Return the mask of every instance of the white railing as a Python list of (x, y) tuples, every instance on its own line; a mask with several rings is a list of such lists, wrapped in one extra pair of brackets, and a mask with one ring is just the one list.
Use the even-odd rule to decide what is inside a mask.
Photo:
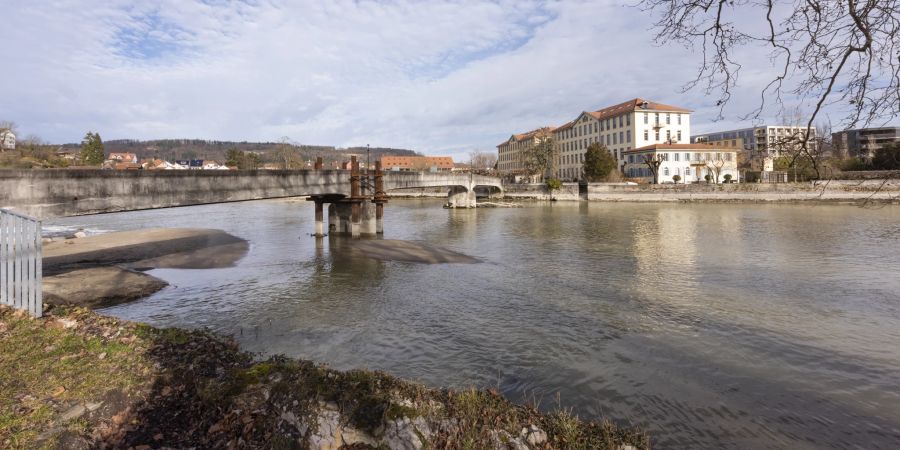
[(43, 308), (42, 295), (42, 224), (39, 220), (0, 208), (0, 303), (26, 311), (36, 317), (41, 317)]

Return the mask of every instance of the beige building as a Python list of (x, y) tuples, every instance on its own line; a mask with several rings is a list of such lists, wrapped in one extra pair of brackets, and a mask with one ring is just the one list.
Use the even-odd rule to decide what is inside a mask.
[(574, 120), (556, 129), (554, 133), (558, 156), (556, 176), (561, 179), (581, 179), (583, 172), (584, 156), (587, 148), (593, 143), (602, 143), (617, 160), (620, 170), (625, 166), (624, 152), (635, 148), (657, 143), (688, 143), (690, 136), (690, 115), (692, 110), (636, 98), (625, 102), (590, 112), (584, 111)]
[(739, 182), (739, 173), (737, 165), (737, 154), (739, 149), (719, 147), (705, 144), (667, 144), (653, 144), (635, 149), (625, 151), (623, 155), (625, 159), (624, 172), (627, 177), (653, 182), (653, 176), (650, 166), (646, 163), (647, 159), (656, 159), (661, 161), (658, 170), (658, 183), (673, 183), (676, 175), (680, 177), (680, 183), (689, 183), (705, 181), (705, 175), (711, 175), (714, 182), (718, 173), (718, 182), (724, 181), (726, 175), (731, 175), (732, 182)]
[(553, 127), (544, 127), (524, 133), (518, 134), (514, 134), (506, 141), (498, 145), (498, 159), (497, 166), (500, 173), (504, 175), (525, 175), (524, 155), (526, 151), (535, 145), (552, 136)]

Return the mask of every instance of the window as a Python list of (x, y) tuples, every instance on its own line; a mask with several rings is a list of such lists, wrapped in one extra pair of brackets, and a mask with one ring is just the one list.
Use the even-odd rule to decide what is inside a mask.
[(649, 131), (644, 129), (643, 136), (644, 141), (650, 140), (649, 139)]
[(674, 161), (679, 161), (680, 154), (678, 153), (674, 153)]
[(630, 114), (628, 115), (626, 115), (626, 125), (629, 126), (631, 125)]
[(716, 153), (716, 159), (717, 161), (721, 161), (722, 159), (722, 153)]
[(664, 169), (664, 174), (665, 176), (669, 176), (670, 172), (669, 173), (669, 168), (667, 167), (665, 168)]
[(686, 161), (690, 161), (691, 155), (691, 153), (685, 153), (684, 156), (684, 160)]
[(659, 141), (660, 139), (660, 134), (659, 130), (656, 130), (655, 133), (655, 141)]
[(655, 115), (655, 124), (658, 125), (659, 125), (659, 113), (654, 113)]
[(677, 141), (680, 142), (681, 142), (682, 136), (682, 132), (683, 131), (679, 130), (677, 132)]
[(679, 112), (676, 116), (678, 126), (682, 124), (681, 118), (681, 114)]
[(671, 130), (666, 130), (666, 141), (670, 141), (671, 139)]
[(629, 131), (626, 135), (627, 142), (631, 143), (631, 132)]
[(736, 141), (737, 140), (732, 140), (731, 142), (731, 146), (734, 147), (736, 147), (737, 146)]
[(600, 125), (600, 131), (604, 131), (605, 129), (605, 124), (603, 120), (599, 121)]
[(690, 175), (691, 171), (692, 170), (688, 167), (686, 167), (685, 170), (685, 175), (688, 176)]
[(733, 153), (729, 152), (725, 154), (725, 160), (730, 162), (731, 160), (732, 162), (732, 154)]
[(644, 124), (648, 124), (649, 116), (649, 114), (645, 112), (643, 114), (643, 122)]
[(609, 146), (610, 144), (610, 135), (606, 135), (606, 145)]
[(624, 143), (624, 132), (619, 131), (619, 141), (620, 143)]
[(670, 115), (671, 115), (670, 113), (666, 113), (666, 123), (667, 125), (670, 124)]
[(620, 128), (621, 127), (623, 126), (623, 116), (620, 115), (618, 118), (618, 122)]
[(614, 145), (618, 143), (617, 140), (617, 136), (614, 132), (613, 134), (613, 140), (612, 142)]
[(598, 132), (598, 123), (596, 122), (593, 123), (594, 131), (595, 133)]

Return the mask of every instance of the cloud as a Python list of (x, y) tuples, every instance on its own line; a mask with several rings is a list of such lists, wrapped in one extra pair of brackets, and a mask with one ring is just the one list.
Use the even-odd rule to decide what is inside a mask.
[[(78, 142), (87, 130), (99, 131), (105, 139), (200, 138), (227, 140), (276, 140), (283, 135), (308, 144), (395, 146), (462, 158), (472, 149), (489, 150), (512, 133), (571, 120), (582, 110), (598, 108), (639, 96), (695, 109), (696, 132), (718, 112), (701, 93), (681, 94), (679, 89), (693, 74), (692, 54), (682, 47), (652, 45), (648, 13), (609, 2), (525, 2), (521, 1), (385, 2), (355, 1), (311, 2), (166, 0), (158, 2), (90, 1), (37, 2), (13, 0), (0, 33), (6, 68), (0, 71), (0, 118), (17, 122), (22, 130), (55, 142)], [(749, 94), (735, 99), (735, 110), (752, 108)], [(750, 73), (748, 79), (761, 84), (765, 78)]]

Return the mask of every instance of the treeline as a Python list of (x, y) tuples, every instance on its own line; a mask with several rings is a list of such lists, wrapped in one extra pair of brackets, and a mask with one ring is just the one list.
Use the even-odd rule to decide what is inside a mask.
[[(326, 162), (346, 160), (351, 153), (365, 157), (366, 147), (338, 148), (331, 146), (309, 145), (284, 142), (270, 142), (222, 141), (191, 139), (133, 140), (129, 139), (103, 141), (106, 153), (119, 152), (135, 153), (139, 159), (155, 158), (171, 161), (175, 160), (194, 159), (215, 160), (222, 163), (228, 160), (228, 151), (257, 155), (259, 163), (276, 163), (281, 161), (286, 148), (300, 161), (312, 161), (321, 156)], [(417, 152), (405, 149), (375, 147), (368, 150), (373, 161), (384, 155), (397, 156), (416, 156)], [(63, 147), (71, 151), (76, 151), (81, 148), (80, 144), (65, 144)]]

